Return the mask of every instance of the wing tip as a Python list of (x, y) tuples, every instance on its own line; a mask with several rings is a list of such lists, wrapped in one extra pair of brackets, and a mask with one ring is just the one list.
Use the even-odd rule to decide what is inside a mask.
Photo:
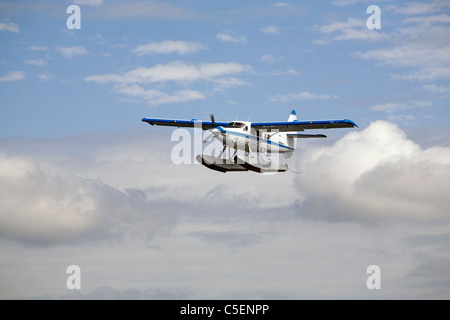
[(353, 121), (349, 119), (344, 119), (343, 121), (349, 124), (353, 127), (355, 127), (359, 128), (359, 126)]
[(151, 121), (151, 119), (146, 118), (142, 118), (142, 120), (140, 121), (144, 122), (148, 123), (148, 124), (153, 126), (154, 125)]

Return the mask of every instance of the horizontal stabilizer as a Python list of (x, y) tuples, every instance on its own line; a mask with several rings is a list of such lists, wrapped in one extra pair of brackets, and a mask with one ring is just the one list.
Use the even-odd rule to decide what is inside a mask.
[(304, 134), (297, 133), (293, 134), (287, 134), (288, 137), (295, 138), (327, 138), (327, 136), (323, 134)]

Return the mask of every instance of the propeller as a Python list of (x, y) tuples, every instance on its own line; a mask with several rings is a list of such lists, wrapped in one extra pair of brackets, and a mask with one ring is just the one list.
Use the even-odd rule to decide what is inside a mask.
[[(217, 127), (216, 126), (215, 123), (215, 119), (213, 114), (210, 115), (213, 128)], [(206, 137), (203, 141), (204, 143), (208, 141), (209, 141), (209, 140), (214, 134), (211, 130), (210, 128), (211, 133), (210, 135)]]

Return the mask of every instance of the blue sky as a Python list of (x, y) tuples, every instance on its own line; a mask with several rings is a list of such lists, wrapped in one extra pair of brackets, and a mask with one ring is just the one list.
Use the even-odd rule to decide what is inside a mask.
[[(52, 298), (253, 299), (354, 298), (379, 299), (449, 298), (449, 247), (450, 132), (448, 128), (450, 89), (450, 4), (444, 0), (403, 2), (386, 0), (282, 1), (154, 1), (75, 0), (69, 1), (0, 1), (0, 257), (0, 289), (0, 298)], [(352, 119), (360, 128), (327, 130), (328, 139), (302, 139), (288, 165), (296, 172), (266, 176), (253, 173), (221, 174), (198, 165), (175, 165), (171, 160), (173, 129), (141, 123), (143, 117), (206, 119), (213, 113), (218, 121), (246, 120), (255, 121), (285, 121), (293, 108), (301, 120)], [(78, 264), (82, 271), (82, 290), (76, 292), (66, 289), (66, 266)], [(367, 290), (367, 266), (377, 264), (382, 270), (382, 290)], [(81, 8), (81, 30), (68, 30), (66, 8), (74, 3)], [(367, 7), (375, 3), (381, 10), (381, 30), (367, 29)]]
[[(414, 12), (416, 3), (400, 4), (380, 1), (382, 26), (381, 30), (369, 30), (366, 26), (368, 1), (303, 2), (299, 3), (261, 1), (233, 2), (153, 2), (147, 5), (138, 1), (80, 1), (82, 30), (68, 30), (66, 9), (72, 2), (52, 2), (2, 1), (2, 59), (1, 64), (2, 136), (62, 136), (102, 130), (130, 130), (142, 124), (138, 121), (144, 116), (194, 118), (208, 118), (211, 112), (221, 119), (284, 120), (293, 107), (306, 119), (350, 118), (362, 126), (375, 119), (385, 119), (407, 126), (443, 126), (447, 120), (446, 103), (448, 99), (448, 5), (438, 1), (428, 3), (422, 12)], [(176, 77), (122, 81), (88, 81), (95, 75), (121, 75), (140, 68), (147, 72), (166, 73), (173, 64), (196, 69), (205, 64), (219, 73), (212, 75), (199, 75), (194, 78)], [(153, 43), (154, 49), (138, 50)], [(157, 90), (151, 97), (148, 90)]]

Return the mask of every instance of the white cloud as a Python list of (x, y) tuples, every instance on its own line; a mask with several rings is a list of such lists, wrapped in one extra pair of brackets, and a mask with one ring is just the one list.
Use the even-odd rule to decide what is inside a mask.
[(398, 46), (393, 48), (383, 49), (376, 49), (365, 52), (356, 52), (361, 58), (380, 61), (387, 64), (397, 67), (412, 66), (420, 65), (424, 59), (431, 60), (428, 57), (430, 51), (428, 47), (409, 46)]
[(408, 18), (403, 20), (402, 22), (406, 24), (415, 23), (421, 24), (424, 26), (428, 26), (436, 24), (441, 24), (450, 23), (450, 16), (446, 14), (442, 14), (438, 15), (428, 16), (423, 16)]
[(353, 29), (349, 28), (347, 29), (341, 30), (341, 34), (333, 37), (333, 40), (377, 40), (387, 37), (382, 33), (375, 32), (366, 28), (358, 29)]
[(25, 72), (23, 71), (12, 71), (8, 73), (2, 77), (0, 77), (0, 82), (5, 82), (22, 80), (25, 79)]
[(261, 31), (267, 34), (278, 34), (280, 33), (279, 28), (274, 25), (269, 25), (269, 26), (261, 28)]
[(31, 46), (30, 45), (29, 50), (34, 51), (49, 51), (49, 49), (45, 46)]
[(347, 220), (368, 223), (375, 223), (392, 220), (407, 222), (416, 221), (448, 221), (449, 217), (448, 209), (450, 205), (450, 199), (447, 194), (450, 187), (450, 148), (437, 147), (422, 149), (412, 141), (407, 139), (404, 133), (394, 124), (383, 121), (375, 121), (362, 131), (349, 133), (330, 147), (318, 147), (303, 154), (299, 164), (304, 173), (297, 179), (297, 184), (304, 197), (300, 210), (311, 217), (337, 221)]
[(427, 107), (431, 106), (433, 104), (429, 101), (413, 101), (409, 102), (398, 102), (400, 103), (390, 102), (382, 104), (378, 104), (371, 107), (370, 108), (371, 110), (376, 111), (383, 111), (388, 113), (392, 113), (398, 111), (413, 109)]
[(20, 31), (18, 25), (14, 23), (1, 23), (0, 21), (0, 32), (5, 31), (15, 33), (20, 33)]
[(175, 92), (171, 94), (166, 93), (156, 89), (146, 89), (136, 84), (130, 85), (124, 85), (116, 87), (114, 91), (118, 93), (127, 95), (131, 97), (140, 99), (146, 102), (151, 105), (155, 105), (171, 103), (178, 103), (191, 101), (195, 100), (204, 99), (205, 95), (199, 91), (193, 90), (180, 90)]
[(85, 55), (89, 52), (88, 51), (84, 46), (73, 46), (69, 47), (58, 47), (57, 50), (59, 52), (65, 57), (68, 58), (72, 58), (78, 56)]
[(278, 2), (271, 4), (270, 7), (276, 7), (285, 8), (291, 6), (288, 3), (284, 2)]
[(450, 78), (450, 45), (442, 44), (443, 45), (415, 44), (409, 44), (383, 49), (375, 49), (364, 52), (358, 52), (355, 54), (364, 59), (379, 61), (384, 64), (399, 68), (406, 67), (411, 67), (417, 70), (411, 73), (405, 74), (398, 74), (392, 75), (396, 78), (407, 80), (420, 80), (446, 79)]
[(214, 84), (213, 90), (215, 91), (222, 92), (230, 88), (246, 85), (246, 82), (243, 81), (235, 77), (220, 77), (222, 78), (213, 79), (212, 81)]
[(269, 63), (275, 63), (281, 61), (285, 59), (285, 57), (283, 56), (276, 57), (270, 54), (264, 54), (259, 60), (260, 62)]
[(232, 105), (240, 106), (241, 104), (239, 102), (232, 100), (227, 100), (226, 102)]
[(117, 83), (151, 83), (172, 81), (179, 82), (192, 82), (200, 80), (208, 80), (210, 81), (216, 78), (234, 74), (238, 74), (250, 69), (251, 67), (232, 62), (224, 63), (208, 63), (196, 65), (189, 64), (179, 61), (175, 61), (164, 65), (159, 64), (149, 68), (141, 67), (127, 72), (122, 75), (116, 74), (112, 74), (94, 75), (86, 77), (84, 81), (91, 81), (101, 83), (106, 83), (110, 82)]
[(278, 102), (285, 103), (293, 101), (298, 101), (319, 100), (324, 100), (335, 99), (338, 97), (335, 95), (322, 94), (318, 94), (307, 92), (298, 92), (300, 93), (281, 94), (273, 95), (269, 97), (269, 101), (274, 102)]
[(301, 74), (296, 70), (292, 69), (288, 69), (285, 71), (280, 71), (276, 70), (270, 73), (271, 75), (278, 76), (283, 76), (287, 75), (294, 76)]
[(54, 75), (50, 73), (41, 73), (37, 75), (38, 80), (41, 81), (41, 82), (50, 80), (54, 78)]
[(332, 2), (333, 5), (340, 6), (346, 6), (353, 5), (360, 2), (365, 1), (363, 0), (336, 0)]
[(404, 7), (390, 6), (389, 9), (394, 11), (394, 12), (406, 15), (414, 15), (418, 14), (420, 15), (434, 13), (445, 9), (446, 8), (450, 7), (450, 3), (445, 0), (435, 0), (431, 2), (412, 2), (405, 5)]
[(381, 32), (374, 30), (369, 30), (366, 25), (366, 21), (364, 20), (352, 18), (348, 18), (345, 22), (334, 22), (330, 24), (326, 25), (315, 25), (312, 29), (317, 30), (326, 35), (326, 37), (322, 39), (318, 39), (312, 42), (318, 44), (324, 44), (328, 43), (332, 41), (349, 40), (380, 40), (388, 37), (387, 35)]
[[(396, 39), (395, 44), (389, 43), (386, 46), (364, 52), (356, 52), (356, 55), (364, 59), (380, 62), (380, 65), (386, 65), (401, 69), (399, 73), (390, 73), (393, 79), (420, 81), (443, 79), (450, 79), (450, 47), (447, 40), (450, 29), (448, 25), (450, 22), (450, 17), (444, 10), (450, 7), (449, 1), (436, 0), (428, 2), (411, 2), (406, 4), (402, 7), (392, 6), (387, 6), (385, 10), (398, 14), (402, 14), (408, 16), (405, 18), (399, 17), (402, 25), (392, 29), (389, 35), (381, 34), (383, 39)], [(334, 25), (338, 29), (340, 25)]]
[(133, 52), (140, 56), (148, 54), (167, 54), (176, 53), (180, 55), (183, 55), (206, 49), (206, 46), (198, 42), (175, 41), (169, 40), (159, 42), (152, 42), (148, 44), (144, 45), (138, 46)]
[[(1, 151), (0, 156), (0, 236), (20, 242), (28, 242), (36, 244), (51, 245), (68, 242), (98, 241), (110, 241), (117, 240), (135, 232), (141, 232), (147, 237), (151, 237), (158, 228), (164, 225), (164, 218), (154, 216), (151, 204), (144, 193), (136, 189), (128, 189), (124, 191), (120, 191), (98, 180), (80, 177), (50, 166), (46, 163), (38, 163), (28, 158), (11, 156)], [(136, 229), (137, 225), (131, 226), (130, 222), (140, 220), (141, 229)]]
[(173, 82), (185, 86), (200, 81), (204, 81), (214, 84), (214, 91), (222, 91), (228, 88), (245, 84), (240, 80), (233, 76), (252, 69), (251, 67), (232, 62), (226, 63), (207, 63), (195, 65), (189, 64), (179, 61), (175, 61), (164, 65), (158, 65), (148, 68), (141, 67), (127, 72), (123, 74), (110, 74), (94, 75), (86, 77), (85, 81), (89, 82), (104, 83), (116, 83), (114, 91), (131, 97), (145, 100), (150, 104), (155, 105), (165, 103), (176, 103), (202, 99), (207, 96), (200, 91), (185, 88), (169, 93), (164, 92), (158, 89), (141, 87), (144, 84), (149, 84)]
[(431, 84), (429, 85), (424, 85), (423, 88), (431, 92), (440, 93), (450, 93), (450, 86), (448, 87), (442, 86), (438, 86), (435, 84)]
[(216, 38), (224, 42), (240, 43), (245, 44), (247, 41), (246, 37), (242, 36), (235, 36), (234, 37), (233, 32), (230, 31), (225, 33), (220, 33), (216, 35)]
[[(448, 184), (448, 169), (438, 164), (449, 157), (440, 146), (425, 150), (407, 141), (400, 129), (375, 130), (371, 133), (348, 128), (357, 135), (347, 136), (335, 145), (321, 148), (328, 140), (299, 143), (298, 155), (289, 163), (294, 169), (298, 160), (303, 175), (295, 176), (289, 172), (272, 176), (262, 176), (254, 173), (220, 174), (198, 165), (175, 165), (170, 162), (170, 128), (159, 129), (142, 124), (144, 130), (138, 134), (129, 132), (105, 133), (62, 138), (3, 141), (2, 147), (16, 152), (7, 152), (7, 165), (2, 171), (1, 190), (9, 189), (3, 183), (12, 181), (11, 189), (1, 194), (0, 209), (10, 201), (17, 203), (13, 216), (0, 222), (0, 251), (11, 262), (0, 264), (0, 299), (31, 298), (112, 298), (197, 299), (256, 298), (260, 299), (361, 298), (372, 299), (374, 293), (366, 288), (366, 267), (375, 263), (382, 268), (382, 282), (390, 287), (377, 291), (378, 298), (446, 298), (449, 292), (448, 263), (449, 224), (448, 217), (440, 220), (436, 210), (419, 212), (416, 208), (404, 217), (397, 209), (409, 200), (414, 204), (432, 203), (437, 207), (448, 208), (448, 204), (440, 202)], [(98, 217), (97, 221), (83, 229), (77, 221), (88, 221), (86, 216), (61, 215), (50, 222), (56, 207), (68, 204), (66, 213), (78, 203), (80, 207), (90, 200), (97, 205), (91, 217)], [(65, 267), (74, 263), (82, 268), (82, 292), (72, 293), (66, 287)], [(418, 168), (405, 167), (400, 173), (375, 169), (393, 163), (398, 154), (399, 166), (417, 161)], [(40, 223), (34, 224), (33, 211), (25, 213), (16, 209), (33, 207), (37, 200), (54, 199), (54, 207), (51, 201), (42, 201), (46, 215), (34, 210)], [(354, 196), (335, 197), (340, 188), (345, 196), (350, 184), (355, 186)], [(3, 229), (17, 224), (15, 215), (24, 218), (19, 228), (3, 233)], [(74, 219), (74, 228), (62, 236), (60, 229), (70, 224), (69, 219)], [(359, 195), (369, 198), (369, 193), (375, 198), (358, 205)], [(366, 171), (371, 182), (370, 187), (362, 184)], [(383, 216), (388, 201), (394, 213)], [(437, 189), (436, 202), (427, 200)], [(30, 155), (10, 156), (19, 151)], [(237, 184), (236, 178), (245, 179), (245, 183)], [(388, 175), (377, 180), (376, 173)], [(441, 189), (431, 184), (442, 182)], [(353, 183), (357, 175), (361, 183)], [(308, 242), (308, 246), (297, 245)]]
[(348, 18), (347, 21), (343, 22), (334, 22), (330, 24), (326, 25), (315, 25), (314, 28), (326, 34), (330, 33), (334, 33), (337, 32), (356, 27), (360, 28), (365, 27), (366, 27), (365, 21), (358, 19), (352, 18)]
[(46, 62), (45, 61), (41, 59), (36, 59), (38, 60), (27, 60), (26, 59), (25, 64), (28, 64), (38, 66), (42, 66), (46, 64)]
[(101, 6), (99, 5), (103, 4), (104, 0), (74, 0), (74, 4), (81, 5), (86, 6), (84, 5), (93, 6)]
[(150, 19), (173, 20), (179, 19), (184, 21), (186, 20), (198, 18), (198, 15), (194, 12), (180, 5), (170, 3), (169, 1), (137, 0), (131, 0), (127, 1), (111, 1), (106, 5), (99, 7), (100, 8), (92, 13), (95, 17), (111, 19), (123, 19), (146, 18)]
[(428, 85), (424, 85), (423, 87), (426, 91), (431, 92), (437, 94), (439, 94), (435, 96), (442, 98), (450, 98), (450, 86), (439, 86), (435, 84), (430, 84)]
[(391, 115), (388, 116), (388, 120), (392, 122), (401, 123), (409, 123), (417, 119), (415, 116), (409, 115), (389, 114)]

